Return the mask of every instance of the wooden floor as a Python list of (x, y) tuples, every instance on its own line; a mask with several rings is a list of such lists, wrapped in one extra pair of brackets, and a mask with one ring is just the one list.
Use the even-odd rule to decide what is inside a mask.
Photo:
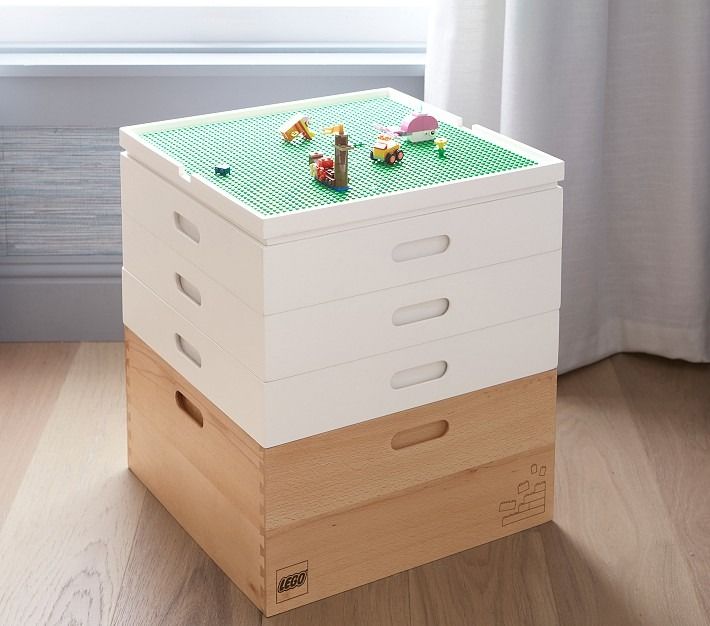
[(0, 625), (83, 624), (143, 624), (312, 626), (461, 625), (698, 625), (710, 623), (710, 367), (644, 356), (620, 355), (562, 377), (559, 386), (556, 521), (270, 619), (264, 619), (126, 469), (122, 346), (118, 344), (0, 344)]

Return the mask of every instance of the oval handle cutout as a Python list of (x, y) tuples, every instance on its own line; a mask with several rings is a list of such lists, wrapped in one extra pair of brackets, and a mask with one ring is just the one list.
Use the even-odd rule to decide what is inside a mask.
[(446, 361), (435, 362), (399, 371), (391, 377), (391, 387), (394, 389), (399, 389), (439, 379), (446, 373), (448, 366)]
[(201, 367), (201, 355), (197, 349), (180, 335), (176, 333), (175, 336), (176, 343), (178, 350), (198, 367)]
[(401, 431), (394, 435), (391, 441), (391, 447), (396, 450), (412, 446), (443, 437), (449, 431), (449, 423), (445, 419), (436, 421)]
[(179, 231), (195, 243), (200, 243), (200, 234), (198, 226), (176, 211), (174, 213), (174, 224), (178, 231)]
[(397, 245), (392, 252), (392, 257), (395, 262), (401, 262), (430, 256), (440, 254), (446, 251), (450, 244), (450, 238), (446, 235), (440, 235), (431, 237), (407, 242)]
[(200, 290), (192, 283), (178, 273), (175, 273), (175, 279), (178, 289), (190, 300), (199, 306), (201, 306), (202, 302)]
[(178, 390), (175, 391), (175, 400), (178, 407), (191, 418), (194, 422), (198, 424), (201, 429), (204, 425), (204, 421), (202, 413), (199, 408), (182, 393)]
[(392, 322), (394, 326), (400, 326), (443, 316), (448, 311), (450, 303), (446, 297), (438, 299), (401, 307), (394, 311), (392, 318)]

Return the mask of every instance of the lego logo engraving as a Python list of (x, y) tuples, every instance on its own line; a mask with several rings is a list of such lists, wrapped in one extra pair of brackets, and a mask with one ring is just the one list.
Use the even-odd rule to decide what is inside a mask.
[(276, 583), (276, 602), (278, 603), (287, 601), (304, 595), (308, 593), (309, 581), (308, 583), (309, 571), (308, 561), (301, 562), (292, 564), (277, 570), (275, 579)]
[(281, 578), (278, 584), (278, 592), (281, 593), (302, 586), (305, 582), (307, 578), (307, 571), (300, 571)]

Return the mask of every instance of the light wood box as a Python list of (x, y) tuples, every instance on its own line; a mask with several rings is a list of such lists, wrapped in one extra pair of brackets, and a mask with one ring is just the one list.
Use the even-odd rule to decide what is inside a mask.
[(554, 473), (554, 418), (556, 371), (549, 371), (278, 446), (263, 448), (137, 337), (126, 330), (126, 352), (128, 411), (128, 451), (130, 468), (255, 605), (270, 616), (548, 521), (552, 517)]

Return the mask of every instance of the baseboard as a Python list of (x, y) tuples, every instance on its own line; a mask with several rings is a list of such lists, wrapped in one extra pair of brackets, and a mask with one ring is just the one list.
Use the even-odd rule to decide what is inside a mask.
[(122, 341), (121, 281), (120, 277), (121, 259), (116, 257), (12, 258), (5, 257), (0, 262), (0, 341)]

